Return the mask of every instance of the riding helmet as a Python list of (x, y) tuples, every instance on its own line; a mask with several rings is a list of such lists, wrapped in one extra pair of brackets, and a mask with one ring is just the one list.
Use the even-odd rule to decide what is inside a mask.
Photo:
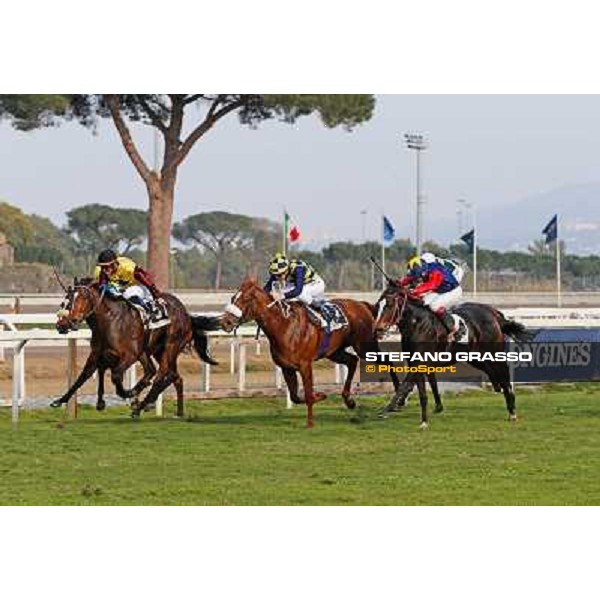
[(421, 265), (422, 261), (420, 256), (414, 256), (407, 261), (407, 266), (408, 270), (418, 267)]
[(283, 275), (288, 271), (289, 267), (289, 261), (283, 253), (278, 252), (274, 256), (270, 262), (269, 267), (269, 273), (273, 275)]
[(110, 265), (118, 259), (117, 254), (113, 250), (109, 249), (104, 249), (99, 255), (96, 263), (100, 266)]

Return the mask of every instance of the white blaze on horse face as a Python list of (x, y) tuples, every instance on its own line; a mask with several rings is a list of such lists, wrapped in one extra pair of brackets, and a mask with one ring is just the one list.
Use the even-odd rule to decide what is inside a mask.
[(237, 306), (235, 304), (231, 303), (225, 307), (225, 312), (229, 313), (235, 316), (236, 318), (241, 319), (242, 317), (242, 313), (241, 309)]
[(381, 299), (377, 304), (378, 308), (377, 317), (376, 316), (376, 321), (377, 323), (380, 319), (386, 306), (386, 301), (385, 299)]

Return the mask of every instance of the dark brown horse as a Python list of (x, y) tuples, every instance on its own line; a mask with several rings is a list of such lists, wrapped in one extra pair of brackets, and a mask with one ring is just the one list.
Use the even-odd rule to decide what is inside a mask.
[[(104, 390), (104, 372), (109, 369), (118, 395), (124, 398), (136, 398), (132, 403), (132, 417), (138, 416), (145, 407), (156, 402), (157, 398), (172, 383), (177, 391), (177, 416), (183, 416), (183, 381), (177, 370), (177, 360), (180, 353), (192, 345), (202, 360), (212, 364), (217, 364), (210, 356), (205, 331), (220, 327), (216, 318), (189, 315), (183, 304), (173, 295), (163, 293), (162, 297), (166, 305), (170, 323), (163, 328), (147, 331), (139, 311), (124, 300), (101, 294), (96, 283), (88, 279), (76, 282), (68, 291), (56, 324), (57, 329), (61, 334), (76, 329), (85, 321), (92, 331), (91, 348), (90, 354), (78, 378), (64, 395), (51, 403), (53, 407), (62, 406), (98, 369), (98, 409), (102, 410), (106, 406), (102, 397)], [(123, 378), (125, 371), (139, 361), (144, 369), (144, 375), (131, 391), (123, 388)], [(142, 402), (137, 401), (137, 396), (153, 381), (152, 387)], [(152, 357), (157, 361), (158, 370), (154, 364)]]
[[(347, 299), (337, 299), (332, 302), (341, 308), (347, 319), (349, 325), (328, 334), (311, 319), (306, 308), (298, 302), (276, 302), (254, 279), (246, 278), (221, 318), (222, 328), (230, 332), (245, 321), (255, 320), (269, 340), (271, 354), (275, 363), (281, 368), (293, 402), (307, 404), (307, 427), (314, 426), (313, 404), (325, 398), (326, 394), (314, 392), (312, 362), (324, 358), (347, 367), (347, 375), (342, 394), (345, 405), (351, 409), (355, 408), (355, 402), (351, 397), (351, 385), (359, 358), (346, 350), (351, 346), (360, 358), (368, 351), (377, 350), (377, 342), (374, 332), (374, 307), (368, 303)], [(301, 375), (304, 391), (304, 401), (298, 394), (297, 372)], [(394, 375), (394, 385), (398, 386), (398, 378)]]
[[(448, 332), (437, 316), (420, 301), (411, 298), (408, 290), (394, 283), (390, 283), (378, 302), (378, 314), (375, 324), (375, 330), (380, 337), (393, 326), (397, 326), (402, 336), (402, 350), (409, 352), (425, 352), (448, 351), (457, 346), (448, 343)], [(522, 324), (506, 318), (502, 312), (489, 305), (474, 303), (463, 303), (452, 311), (461, 316), (467, 325), (469, 337), (468, 345), (460, 347), (467, 351), (476, 351), (483, 346), (493, 346), (499, 351), (502, 347), (506, 336), (521, 341), (531, 340), (532, 335)], [(472, 361), (468, 364), (486, 373), (495, 392), (503, 392), (510, 421), (516, 421), (516, 402), (507, 362)], [(427, 396), (423, 374), (416, 373), (407, 375), (403, 383), (407, 390), (417, 385), (421, 406), (421, 427), (427, 427)], [(394, 410), (399, 394), (383, 411), (388, 412)]]

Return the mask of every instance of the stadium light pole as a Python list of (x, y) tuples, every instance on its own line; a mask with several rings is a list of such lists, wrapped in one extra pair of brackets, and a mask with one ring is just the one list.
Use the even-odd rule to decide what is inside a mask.
[(366, 243), (366, 221), (367, 211), (368, 210), (364, 209), (360, 211), (361, 218), (362, 217), (361, 221), (362, 241), (363, 244)]
[(417, 205), (416, 224), (416, 239), (417, 255), (421, 255), (423, 240), (423, 221), (424, 199), (422, 192), (421, 152), (428, 148), (427, 142), (422, 134), (407, 133), (403, 135), (408, 148), (416, 151), (416, 201)]

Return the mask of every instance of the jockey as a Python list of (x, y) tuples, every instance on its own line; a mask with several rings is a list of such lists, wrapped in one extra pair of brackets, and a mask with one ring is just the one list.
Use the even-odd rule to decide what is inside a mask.
[[(325, 282), (312, 267), (302, 260), (296, 259), (289, 260), (283, 253), (277, 252), (270, 262), (269, 267), (270, 276), (264, 287), (265, 291), (271, 294), (276, 301), (284, 300), (299, 301), (306, 305), (316, 307), (325, 319), (329, 328), (334, 317), (335, 317), (327, 303), (324, 295), (325, 289)], [(274, 288), (275, 283), (280, 284)]]
[(450, 268), (449, 262), (438, 258), (432, 253), (427, 252), (419, 256), (415, 256), (407, 262), (407, 275), (398, 282), (402, 286), (412, 286), (410, 296), (419, 299), (435, 313), (448, 331), (448, 338), (451, 342), (456, 332), (455, 321), (447, 310), (459, 302), (462, 296), (462, 289), (460, 283), (462, 276), (462, 269), (459, 265), (454, 270)]
[(123, 256), (119, 256), (112, 250), (106, 249), (99, 254), (94, 274), (94, 278), (99, 284), (100, 289), (116, 296), (122, 296), (131, 303), (143, 307), (151, 317), (153, 323), (167, 317), (164, 305), (160, 297), (160, 293), (151, 275), (132, 260)]

